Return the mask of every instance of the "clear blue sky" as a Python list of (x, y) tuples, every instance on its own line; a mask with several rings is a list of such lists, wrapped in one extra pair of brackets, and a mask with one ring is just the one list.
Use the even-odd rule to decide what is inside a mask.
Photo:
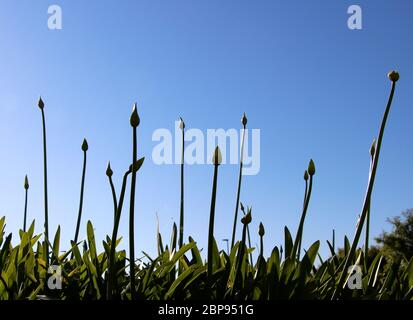
[[(148, 157), (137, 179), (136, 249), (154, 253), (156, 249), (156, 211), (159, 215), (164, 241), (168, 242), (173, 221), (179, 221), (179, 165), (157, 166), (151, 160), (153, 131), (159, 128), (173, 128), (175, 120), (181, 115), (189, 128), (239, 128), (242, 111), (248, 113), (249, 127), (261, 129), (261, 170), (258, 175), (245, 177), (241, 197), (243, 203), (253, 206), (253, 241), (257, 242), (256, 231), (261, 220), (265, 225), (267, 250), (283, 241), (283, 228), (286, 224), (295, 235), (300, 215), (304, 186), (302, 176), (310, 158), (314, 159), (317, 169), (312, 197), (304, 230), (304, 248), (317, 239), (322, 240), (322, 252), (327, 253), (326, 241), (335, 227), (339, 244), (346, 233), (352, 239), (358, 214), (361, 208), (368, 175), (370, 144), (377, 133), (391, 84), (386, 77), (388, 70), (397, 69), (401, 75), (385, 135), (372, 204), (371, 231), (373, 237), (389, 226), (385, 219), (413, 206), (412, 129), (413, 44), (411, 40), (413, 3), (409, 1), (206, 1), (79, 1), (7, 0), (0, 3), (0, 216), (7, 215), (7, 231), (15, 233), (22, 224), (24, 197), (23, 180), (27, 172), (30, 181), (28, 220), (36, 219), (38, 233), (43, 229), (43, 202), (41, 114), (36, 104), (41, 94), (46, 104), (49, 161), (50, 232), (53, 236), (58, 224), (62, 225), (62, 240), (66, 243), (73, 237), (78, 207), (82, 160), (81, 143), (86, 136), (90, 145), (81, 236), (85, 235), (85, 222), (92, 219), (99, 240), (112, 230), (112, 199), (105, 172), (107, 161), (111, 161), (118, 193), (122, 174), (131, 161), (131, 132), (129, 121), (132, 103), (137, 100), (141, 119), (139, 130), (139, 155)], [(186, 167), (186, 236), (192, 235), (203, 247), (206, 243), (213, 167), (205, 165)], [(221, 166), (219, 180), (215, 234), (224, 249), (223, 239), (231, 234), (237, 182), (237, 165)], [(363, 29), (355, 32), (347, 28), (347, 7), (358, 3), (363, 10)], [(51, 3), (60, 5), (63, 11), (63, 31), (47, 29), (48, 7)], [(126, 203), (119, 233), (124, 236), (123, 246), (127, 248), (128, 208)]]

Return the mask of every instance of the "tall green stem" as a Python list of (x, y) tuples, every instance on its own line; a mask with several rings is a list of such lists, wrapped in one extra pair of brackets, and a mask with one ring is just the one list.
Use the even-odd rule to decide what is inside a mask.
[[(292, 254), (291, 258), (295, 258), (299, 259), (299, 248), (302, 240), (303, 230), (304, 223), (309, 203), (311, 196), (313, 180), (313, 176), (315, 173), (315, 166), (313, 160), (310, 160), (309, 164), (308, 169), (307, 171), (310, 177), (308, 189), (308, 191), (306, 194), (305, 201), (300, 221), (296, 236), (291, 254)], [(307, 188), (307, 180), (306, 182), (306, 190)]]
[(233, 247), (234, 246), (236, 233), (236, 228), (238, 216), (238, 212), (240, 199), (241, 183), (242, 177), (243, 163), (244, 143), (247, 120), (245, 112), (241, 121), (243, 125), (243, 130), (241, 143), (240, 162), (239, 174), (238, 181), (238, 185), (235, 209), (233, 227), (231, 245), (231, 251)]
[(128, 171), (124, 174), (119, 201), (115, 218), (111, 241), (110, 253), (109, 264), (109, 274), (108, 287), (107, 296), (108, 300), (112, 299), (113, 293), (113, 283), (116, 277), (115, 268), (115, 257), (117, 237), (119, 225), (124, 199), (128, 175), (129, 175), (130, 171)]
[(347, 271), (351, 264), (353, 260), (364, 223), (366, 218), (370, 203), (371, 196), (373, 189), (375, 179), (380, 153), (382, 141), (387, 120), (389, 112), (390, 111), (395, 89), (396, 83), (399, 77), (398, 73), (393, 71), (394, 72), (389, 73), (389, 77), (392, 83), (390, 92), (388, 100), (381, 124), (378, 136), (377, 144), (372, 167), (364, 200), (359, 223), (351, 246), (350, 251), (345, 261), (339, 280), (338, 284), (332, 296), (332, 300), (334, 300), (338, 297), (340, 293), (343, 288), (344, 283), (347, 276)]
[(215, 206), (216, 200), (217, 182), (218, 168), (221, 162), (221, 155), (220, 151), (218, 147), (216, 147), (213, 158), (214, 170), (213, 183), (211, 200), (210, 215), (209, 226), (208, 245), (207, 268), (207, 273), (208, 277), (212, 277), (213, 258), (213, 254), (214, 232)]
[(27, 214), (28, 198), (28, 194), (29, 184), (28, 179), (26, 174), (25, 179), (24, 185), (25, 191), (25, 197), (24, 214), (23, 231), (26, 232), (26, 224)]
[(185, 124), (181, 117), (180, 122), (180, 127), (182, 131), (182, 144), (181, 165), (181, 174), (180, 178), (181, 182), (180, 187), (181, 187), (180, 192), (180, 213), (179, 234), (179, 248), (181, 248), (183, 244), (184, 228), (184, 165), (185, 135)]
[[(247, 231), (248, 241), (249, 249), (253, 248), (252, 247), (251, 242), (251, 238), (250, 234), (249, 225), (247, 225)], [(251, 266), (255, 265), (254, 264), (253, 261), (252, 252), (250, 252), (249, 256), (250, 258)]]
[(135, 259), (134, 236), (134, 225), (135, 203), (136, 174), (135, 168), (137, 159), (137, 127), (140, 121), (138, 116), (136, 103), (135, 102), (130, 120), (130, 123), (133, 129), (133, 141), (132, 170), (131, 187), (130, 200), (129, 235), (130, 272), (131, 300), (135, 300)]
[(78, 239), (79, 232), (81, 220), (83, 204), (84, 187), (86, 170), (87, 159), (87, 155), (88, 145), (86, 139), (84, 139), (82, 146), (83, 156), (84, 154), (83, 161), (83, 166), (81, 183), (80, 198), (78, 214), (76, 229), (74, 239), (74, 243), (77, 243)]
[(44, 181), (44, 193), (45, 225), (44, 223), (45, 231), (45, 241), (44, 245), (46, 265), (46, 271), (48, 270), (49, 262), (49, 234), (48, 211), (48, 195), (47, 172), (47, 152), (46, 133), (46, 129), (44, 109), (44, 103), (40, 97), (38, 104), (41, 111), (42, 118), (43, 140), (43, 147)]
[(112, 168), (111, 170), (110, 162), (109, 162), (107, 167), (106, 174), (109, 180), (109, 184), (110, 184), (113, 201), (114, 211), (114, 221), (115, 221), (117, 213), (117, 206), (118, 206), (117, 202), (117, 198), (115, 189), (112, 177), (113, 173)]
[[(371, 201), (371, 197), (369, 200), (367, 212), (366, 223), (366, 232), (365, 237), (364, 254), (365, 260), (366, 262), (368, 258), (369, 244), (369, 239), (370, 223), (370, 219)], [(376, 140), (374, 138), (372, 145), (370, 149), (370, 157), (371, 155), (370, 168), (369, 175), (371, 174), (374, 158), (376, 144)]]

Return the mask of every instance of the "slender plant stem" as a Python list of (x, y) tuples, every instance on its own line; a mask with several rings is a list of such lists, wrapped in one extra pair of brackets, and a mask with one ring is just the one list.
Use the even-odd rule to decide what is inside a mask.
[(133, 150), (132, 169), (131, 188), (130, 203), (129, 236), (130, 272), (131, 300), (135, 300), (135, 264), (134, 231), (134, 224), (135, 202), (136, 175), (135, 167), (137, 159), (137, 129), (135, 125), (133, 128)]
[(26, 189), (25, 192), (25, 199), (24, 212), (24, 216), (23, 231), (26, 232), (26, 224), (27, 214), (28, 198), (28, 189)]
[(118, 203), (117, 205), (117, 198), (115, 189), (112, 177), (111, 176), (107, 179), (109, 179), (109, 181), (111, 189), (113, 201), (114, 211), (114, 219), (116, 219)]
[(347, 275), (347, 271), (353, 259), (362, 230), (367, 214), (369, 207), (375, 179), (380, 153), (382, 141), (387, 120), (395, 90), (396, 82), (392, 81), (391, 89), (386, 108), (383, 117), (379, 132), (378, 137), (373, 163), (365, 196), (364, 202), (361, 213), (359, 224), (356, 231), (350, 251), (347, 257), (340, 276), (339, 281), (336, 287), (332, 296), (332, 300), (335, 300), (338, 296), (343, 288), (344, 283)]
[[(308, 179), (305, 179), (305, 189), (303, 205), (303, 209), (304, 211), (304, 206), (305, 208), (308, 192)], [(298, 257), (300, 256), (302, 240), (300, 236), (298, 247), (297, 251)], [(307, 174), (307, 171), (306, 172)]]
[(299, 245), (301, 242), (303, 232), (303, 228), (307, 210), (308, 209), (309, 201), (311, 196), (313, 180), (313, 176), (311, 174), (309, 184), (308, 191), (305, 203), (298, 228), (296, 237), (292, 251), (292, 257), (297, 257), (299, 260)]
[(247, 224), (244, 224), (243, 227), (242, 235), (242, 239), (238, 249), (238, 251), (236, 263), (236, 270), (234, 282), (232, 289), (232, 294), (234, 295), (236, 287), (239, 285), (239, 278), (242, 276), (241, 271), (243, 261), (244, 257), (246, 244), (245, 245), (246, 240), (246, 236)]
[(28, 195), (29, 183), (27, 175), (26, 174), (24, 182), (25, 196), (24, 214), (23, 229), (24, 232), (26, 232), (26, 228), (27, 214), (28, 198)]
[[(251, 239), (250, 234), (249, 225), (247, 225), (247, 230), (248, 242), (249, 248), (250, 250), (252, 246), (251, 245)], [(252, 253), (251, 251), (249, 255), (250, 257), (251, 266), (255, 265), (253, 264), (253, 260)]]
[(45, 225), (44, 223), (45, 231), (45, 244), (44, 246), (46, 262), (46, 271), (48, 270), (49, 264), (49, 234), (48, 211), (48, 194), (47, 171), (47, 152), (46, 133), (45, 116), (43, 108), (41, 108), (42, 119), (43, 137), (43, 149), (44, 171), (44, 193)]
[[(368, 258), (369, 244), (369, 239), (370, 223), (370, 219), (371, 201), (371, 197), (370, 197), (368, 205), (366, 221), (366, 232), (365, 237), (364, 254), (365, 260), (366, 262)], [(371, 155), (370, 170), (369, 174), (371, 174), (371, 172), (373, 164), (374, 157), (374, 153)], [(373, 142), (373, 146), (375, 147), (375, 142)]]
[(184, 229), (184, 151), (185, 147), (184, 145), (185, 141), (184, 134), (185, 136), (184, 126), (182, 129), (182, 145), (181, 166), (181, 183), (180, 188), (181, 186), (180, 195), (180, 213), (179, 242), (179, 248), (181, 248), (183, 244), (183, 239), (184, 233), (183, 235)]
[(234, 217), (233, 227), (231, 245), (231, 250), (235, 244), (236, 228), (238, 216), (238, 212), (240, 199), (241, 185), (242, 178), (243, 164), (244, 143), (246, 126), (244, 123), (243, 128), (243, 130), (241, 143), (240, 164), (239, 170), (238, 185), (237, 193), (235, 210)]
[(115, 218), (111, 241), (110, 255), (109, 264), (109, 274), (108, 287), (107, 296), (108, 300), (112, 299), (113, 293), (113, 283), (116, 278), (115, 268), (115, 257), (117, 237), (119, 225), (124, 199), (126, 189), (127, 179), (128, 176), (131, 171), (127, 171), (124, 175), (121, 190), (116, 216)]
[(215, 208), (216, 198), (217, 184), (218, 166), (216, 163), (214, 166), (214, 171), (213, 184), (211, 201), (210, 214), (209, 228), (208, 245), (207, 269), (207, 273), (208, 277), (212, 277), (213, 256), (214, 228)]
[(77, 243), (78, 239), (79, 232), (81, 220), (83, 204), (84, 189), (85, 177), (86, 172), (87, 156), (87, 151), (83, 151), (84, 156), (83, 159), (83, 167), (82, 174), (81, 185), (80, 198), (78, 215), (76, 229), (74, 239), (74, 243)]

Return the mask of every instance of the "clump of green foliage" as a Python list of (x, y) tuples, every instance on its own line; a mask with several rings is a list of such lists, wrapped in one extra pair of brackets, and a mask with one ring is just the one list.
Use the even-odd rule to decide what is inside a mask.
[[(77, 242), (82, 212), (83, 190), (85, 182), (87, 142), (83, 142), (84, 159), (79, 210), (75, 235), (68, 251), (62, 253), (60, 249), (60, 227), (58, 227), (52, 243), (48, 232), (46, 137), (43, 100), (39, 101), (43, 123), (45, 222), (44, 239), (34, 233), (34, 221), (26, 231), (27, 203), (29, 184), (25, 178), (25, 205), (23, 229), (19, 231), (19, 244), (12, 246), (12, 234), (5, 236), (5, 217), (0, 219), (0, 300), (32, 299), (97, 300), (101, 299), (148, 300), (220, 299), (227, 300), (322, 299), (413, 299), (413, 257), (400, 256), (396, 264), (390, 261), (390, 267), (384, 268), (386, 261), (380, 250), (368, 251), (368, 239), (371, 197), (386, 123), (399, 74), (393, 71), (389, 75), (391, 90), (377, 139), (370, 150), (371, 161), (368, 184), (362, 209), (354, 238), (351, 243), (345, 236), (343, 250), (336, 252), (334, 235), (332, 244), (327, 240), (331, 255), (325, 262), (319, 254), (320, 241), (316, 241), (301, 254), (302, 238), (316, 172), (315, 162), (311, 159), (304, 175), (305, 187), (303, 207), (295, 239), (288, 228), (284, 227), (284, 242), (282, 247), (274, 246), (269, 257), (264, 256), (265, 228), (261, 222), (258, 229), (260, 240), (258, 259), (254, 264), (251, 253), (250, 228), (253, 218), (252, 207), (246, 207), (240, 202), (241, 190), (242, 164), (241, 160), (230, 251), (219, 250), (214, 235), (215, 206), (219, 183), (219, 167), (222, 161), (219, 146), (215, 150), (213, 156), (213, 180), (208, 237), (207, 260), (202, 257), (200, 248), (192, 237), (185, 244), (184, 235), (184, 154), (182, 151), (179, 233), (177, 226), (173, 226), (170, 243), (165, 246), (158, 228), (156, 237), (158, 250), (157, 258), (146, 255), (146, 260), (135, 260), (134, 243), (134, 228), (136, 177), (145, 160), (137, 156), (137, 131), (140, 121), (135, 103), (130, 120), (132, 131), (132, 163), (124, 173), (119, 198), (112, 180), (113, 171), (109, 163), (106, 172), (112, 193), (114, 215), (112, 235), (102, 240), (103, 252), (98, 252), (92, 222), (87, 222), (87, 240)], [(118, 230), (129, 176), (131, 176), (129, 247), (129, 259), (124, 250), (116, 249), (119, 243)], [(359, 271), (360, 281), (358, 289), (352, 289), (347, 285), (353, 276), (353, 271)], [(239, 208), (243, 214), (240, 220), (242, 228), (242, 238), (236, 242), (235, 237)], [(365, 248), (359, 248), (359, 242), (364, 226), (366, 231)], [(59, 277), (49, 272), (54, 265), (60, 268)], [(244, 115), (241, 122), (245, 131), (248, 118)], [(184, 123), (181, 118), (182, 141), (184, 141)], [(61, 279), (61, 286), (53, 283)]]

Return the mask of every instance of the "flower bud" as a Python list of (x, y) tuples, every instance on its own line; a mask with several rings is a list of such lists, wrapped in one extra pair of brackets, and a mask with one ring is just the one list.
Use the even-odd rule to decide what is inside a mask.
[(308, 173), (311, 177), (312, 176), (315, 174), (315, 165), (312, 159), (311, 159), (308, 166)]
[(29, 189), (29, 183), (27, 175), (25, 176), (24, 187), (26, 190)]
[(215, 149), (212, 161), (213, 164), (218, 166), (219, 165), (222, 163), (222, 157), (221, 152), (218, 146)]
[(38, 101), (38, 107), (41, 109), (45, 108), (44, 107), (44, 103), (41, 97), (40, 97)]
[(182, 118), (180, 116), (180, 120), (179, 127), (181, 130), (185, 129), (185, 124)]
[(307, 181), (309, 177), (308, 172), (309, 171), (305, 170), (304, 175), (304, 180)]
[(133, 106), (132, 115), (131, 113), (130, 122), (131, 126), (135, 128), (139, 126), (140, 122), (140, 119), (137, 110), (137, 103), (135, 102)]
[(263, 237), (265, 235), (265, 231), (264, 227), (262, 223), (260, 223), (259, 228), (259, 232), (258, 232), (260, 237)]
[(251, 210), (249, 210), (247, 214), (241, 219), (241, 222), (245, 225), (247, 225), (252, 221)]
[(399, 73), (397, 71), (393, 70), (388, 73), (388, 78), (393, 82), (397, 82), (399, 79)]
[(88, 149), (88, 144), (86, 139), (86, 137), (83, 141), (81, 149), (82, 149), (82, 151), (86, 152)]
[(109, 160), (106, 171), (106, 175), (109, 177), (112, 177), (113, 173), (113, 172), (110, 165), (110, 161)]
[(244, 128), (247, 124), (248, 119), (247, 118), (245, 113), (245, 111), (241, 120), (241, 123), (243, 124)]

